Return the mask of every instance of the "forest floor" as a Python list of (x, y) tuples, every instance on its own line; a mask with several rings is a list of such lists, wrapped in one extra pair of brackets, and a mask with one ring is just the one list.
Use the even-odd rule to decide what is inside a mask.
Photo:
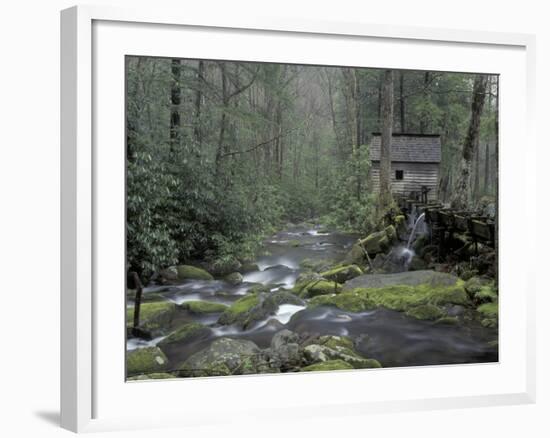
[[(129, 327), (127, 345), (127, 374), (130, 379), (142, 379), (367, 368), (490, 362), (498, 361), (498, 295), (489, 280), (477, 276), (465, 281), (451, 274), (437, 271), (426, 265), (410, 266), (410, 257), (400, 270), (394, 263), (389, 272), (373, 268), (372, 263), (360, 262), (352, 257), (359, 236), (326, 229), (315, 223), (290, 224), (266, 239), (256, 259), (240, 266), (237, 271), (215, 278), (202, 268), (186, 266), (173, 267), (164, 274), (170, 284), (145, 287), (141, 307), (140, 337), (134, 337)], [(128, 291), (127, 318), (129, 326), (133, 319), (134, 291)], [(389, 250), (390, 255), (406, 244), (395, 235), (395, 242)]]

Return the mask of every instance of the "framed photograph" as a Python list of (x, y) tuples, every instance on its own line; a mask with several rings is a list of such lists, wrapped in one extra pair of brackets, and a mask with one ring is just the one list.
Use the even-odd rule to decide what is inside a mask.
[(525, 35), (270, 19), (238, 22), (152, 10), (141, 11), (79, 6), (62, 11), (62, 325), (62, 426), (73, 431), (87, 431), (222, 423), (253, 414), (267, 419), (284, 411), (294, 418), (534, 402), (534, 276), (527, 256), (536, 238), (524, 226), (535, 203), (534, 144), (532, 130), (534, 83), (534, 37)]

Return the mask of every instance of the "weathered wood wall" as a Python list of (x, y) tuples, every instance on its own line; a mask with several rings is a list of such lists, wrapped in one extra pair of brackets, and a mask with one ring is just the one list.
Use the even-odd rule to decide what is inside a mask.
[[(413, 191), (421, 191), (421, 186), (425, 186), (430, 189), (428, 196), (428, 200), (438, 200), (439, 168), (439, 163), (392, 162), (391, 171), (392, 183), (392, 193), (403, 196), (407, 196)], [(370, 171), (370, 180), (374, 193), (379, 193), (379, 186), (380, 166), (378, 161), (373, 161)], [(403, 180), (395, 180), (396, 170), (404, 170)]]

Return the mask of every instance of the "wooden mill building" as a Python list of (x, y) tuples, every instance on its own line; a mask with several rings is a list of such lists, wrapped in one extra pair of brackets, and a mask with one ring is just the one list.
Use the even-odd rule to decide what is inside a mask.
[[(427, 190), (427, 199), (434, 201), (438, 199), (438, 188), (441, 157), (441, 140), (439, 134), (422, 134), (394, 133), (392, 137), (391, 150), (391, 177), (392, 193), (398, 197), (408, 197), (413, 193), (418, 194)], [(379, 192), (380, 184), (380, 163), (381, 133), (374, 133), (369, 151), (371, 163), (370, 180), (375, 193)]]

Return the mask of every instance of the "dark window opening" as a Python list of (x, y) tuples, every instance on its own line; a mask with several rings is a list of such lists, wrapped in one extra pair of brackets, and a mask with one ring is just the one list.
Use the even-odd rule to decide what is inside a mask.
[(398, 180), (403, 180), (404, 176), (404, 171), (402, 170), (396, 170), (395, 175), (395, 179)]

